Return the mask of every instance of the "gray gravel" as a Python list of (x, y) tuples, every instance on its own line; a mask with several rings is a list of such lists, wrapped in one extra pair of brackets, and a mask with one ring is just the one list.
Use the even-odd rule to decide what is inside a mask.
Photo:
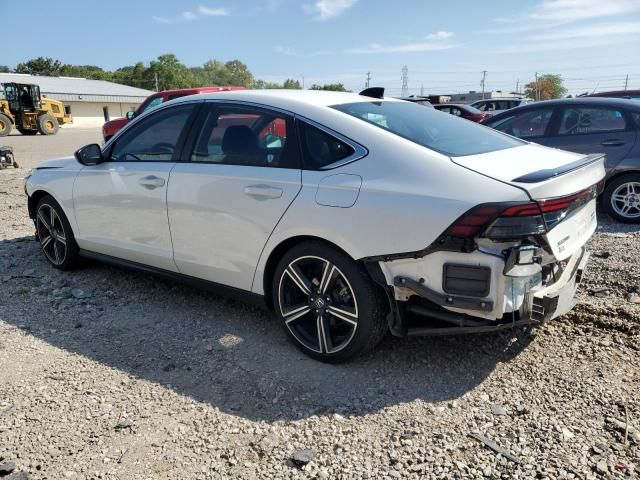
[[(147, 275), (90, 263), (72, 274), (52, 270), (40, 254), (26, 212), (21, 180), (25, 170), (0, 170), (0, 464), (14, 462), (14, 478), (49, 479), (241, 479), (550, 478), (637, 478), (640, 473), (640, 304), (631, 301), (640, 291), (640, 227), (615, 225), (605, 218), (590, 246), (594, 254), (581, 291), (581, 304), (570, 314), (541, 328), (532, 343), (522, 347), (508, 334), (414, 339), (386, 338), (376, 351), (352, 364), (335, 366), (316, 363), (295, 350), (270, 314), (227, 299)], [(589, 295), (589, 291), (603, 287), (609, 291), (603, 296)]]

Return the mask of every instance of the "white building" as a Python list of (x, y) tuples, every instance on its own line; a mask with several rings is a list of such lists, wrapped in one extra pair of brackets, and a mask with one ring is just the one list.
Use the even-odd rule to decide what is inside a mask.
[(12, 73), (0, 73), (0, 83), (7, 83), (11, 82), (35, 84), (39, 85), (41, 93), (45, 96), (63, 102), (67, 111), (73, 116), (73, 123), (64, 125), (63, 128), (92, 128), (102, 126), (105, 121), (126, 116), (126, 111), (133, 110), (154, 92), (147, 90), (100, 80), (94, 80), (72, 77), (54, 77)]

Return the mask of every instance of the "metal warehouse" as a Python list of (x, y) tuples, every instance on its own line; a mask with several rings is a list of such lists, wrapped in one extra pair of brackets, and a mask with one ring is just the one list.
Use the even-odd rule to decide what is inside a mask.
[(0, 83), (6, 83), (11, 82), (37, 84), (44, 96), (59, 100), (64, 103), (66, 111), (73, 116), (73, 123), (66, 125), (62, 128), (85, 128), (100, 127), (105, 121), (125, 116), (127, 111), (136, 109), (152, 91), (105, 81), (71, 77), (56, 77), (9, 73), (0, 73)]

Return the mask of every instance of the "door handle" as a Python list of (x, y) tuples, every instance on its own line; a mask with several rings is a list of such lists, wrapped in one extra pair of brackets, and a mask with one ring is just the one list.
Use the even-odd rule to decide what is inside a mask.
[(162, 178), (152, 175), (143, 177), (139, 180), (139, 184), (149, 190), (164, 186), (166, 181)]
[(269, 185), (251, 185), (244, 188), (244, 193), (249, 196), (253, 197), (257, 199), (274, 198), (281, 198), (283, 194), (283, 189), (278, 187), (274, 187)]
[(613, 139), (609, 140), (606, 140), (601, 142), (601, 145), (606, 146), (621, 146), (625, 144), (625, 142), (621, 140), (617, 139)]

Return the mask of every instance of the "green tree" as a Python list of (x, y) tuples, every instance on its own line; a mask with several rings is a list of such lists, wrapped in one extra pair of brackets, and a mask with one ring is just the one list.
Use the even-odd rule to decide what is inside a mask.
[(0, 65), (0, 73), (10, 73), (11, 71), (11, 70), (8, 66), (4, 65)]
[(64, 76), (77, 77), (99, 80), (106, 80), (111, 78), (111, 73), (104, 71), (101, 67), (90, 65), (74, 65), (64, 64), (60, 70), (60, 74)]
[(531, 82), (525, 85), (525, 95), (530, 98), (538, 100), (546, 100), (560, 98), (564, 96), (568, 90), (564, 87), (561, 75), (557, 74), (546, 74), (538, 76), (537, 82)]
[(115, 82), (140, 88), (149, 89), (153, 89), (155, 86), (155, 79), (148, 80), (145, 76), (146, 68), (142, 62), (139, 62), (132, 66), (121, 67), (111, 74), (111, 80)]
[(282, 89), (283, 85), (276, 82), (269, 82), (262, 80), (258, 79), (260, 80), (255, 80), (252, 85), (251, 88), (256, 89)]
[(337, 83), (335, 84), (327, 84), (323, 85), (313, 84), (310, 88), (310, 90), (317, 90), (334, 91), (345, 92), (347, 91), (342, 83)]
[(39, 57), (20, 64), (16, 66), (15, 72), (28, 74), (50, 76), (59, 76), (62, 66), (61, 62), (48, 57)]
[(149, 66), (144, 72), (143, 77), (147, 84), (154, 85), (154, 89), (157, 77), (158, 90), (176, 89), (181, 88), (186, 88), (191, 86), (191, 77), (189, 69), (183, 64), (182, 64), (174, 54), (164, 54), (159, 56), (156, 60), (151, 61)]
[(298, 90), (302, 88), (300, 83), (298, 80), (290, 79), (286, 79), (283, 84), (283, 88), (286, 89), (298, 89)]

